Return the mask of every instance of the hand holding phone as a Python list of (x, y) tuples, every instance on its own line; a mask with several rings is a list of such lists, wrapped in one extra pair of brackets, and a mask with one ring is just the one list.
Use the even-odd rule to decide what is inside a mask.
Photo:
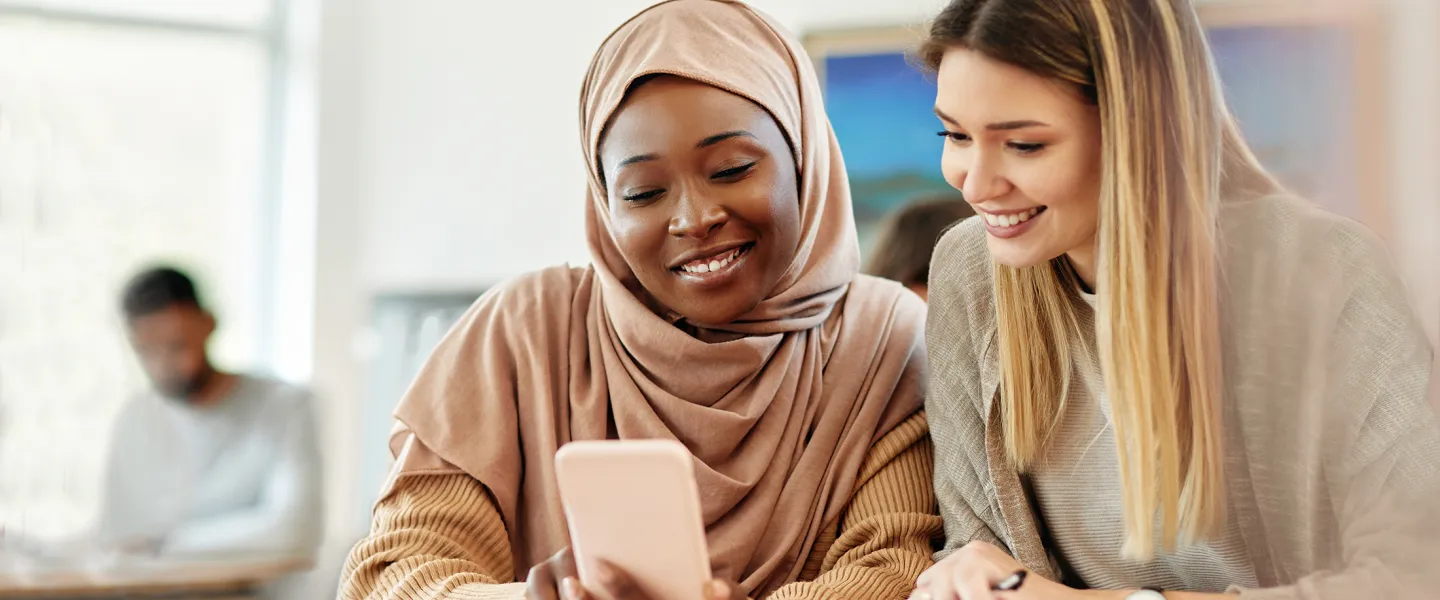
[[(638, 588), (633, 577), (616, 567), (611, 574), (600, 574), (601, 588), (588, 590), (579, 580), (571, 548), (565, 549), (531, 569), (527, 577), (526, 598), (530, 600), (665, 600), (653, 597)], [(713, 580), (704, 588), (705, 600), (749, 600), (737, 583), (718, 580)]]
[[(556, 455), (556, 477), (571, 537), (574, 567), (583, 591), (613, 591), (634, 598), (652, 598), (656, 600), (710, 600), (711, 572), (701, 511), (690, 452), (681, 443), (665, 440), (580, 441), (563, 446)], [(564, 593), (564, 578), (555, 581)]]

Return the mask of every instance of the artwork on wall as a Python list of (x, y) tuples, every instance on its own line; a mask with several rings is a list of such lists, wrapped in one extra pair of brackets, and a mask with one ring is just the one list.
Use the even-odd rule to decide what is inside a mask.
[(934, 78), (910, 66), (908, 54), (921, 38), (921, 30), (914, 27), (816, 33), (806, 37), (805, 45), (817, 64), (829, 117), (844, 154), (862, 248), (867, 248), (876, 225), (889, 211), (914, 201), (937, 196), (958, 196), (958, 192), (944, 181), (940, 169), (941, 138), (935, 134), (942, 128), (932, 112), (935, 95)]
[[(1389, 230), (1384, 150), (1385, 120), (1383, 57), (1376, 15), (1354, 3), (1322, 0), (1273, 0), (1265, 2), (1201, 4), (1200, 10), (1227, 101), (1259, 158), (1287, 187), (1337, 213), (1360, 220), (1383, 235)], [(934, 78), (913, 67), (909, 55), (924, 36), (920, 26), (813, 32), (805, 41), (819, 72), (828, 113), (845, 156), (863, 248), (877, 222), (890, 211), (918, 199), (938, 195), (959, 195), (940, 175), (941, 125), (932, 113), (935, 90)]]

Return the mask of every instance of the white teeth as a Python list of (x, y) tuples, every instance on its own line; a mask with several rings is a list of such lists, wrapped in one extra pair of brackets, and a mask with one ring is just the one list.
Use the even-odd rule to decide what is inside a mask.
[(987, 223), (993, 226), (1000, 227), (1012, 227), (1028, 220), (1038, 214), (1040, 209), (1038, 207), (1022, 213), (1017, 213), (1002, 215), (998, 215), (985, 213), (984, 217)]
[(737, 259), (742, 254), (742, 249), (738, 248), (728, 252), (720, 257), (712, 259), (708, 262), (701, 262), (693, 264), (682, 265), (681, 270), (692, 273), (705, 273), (718, 271)]

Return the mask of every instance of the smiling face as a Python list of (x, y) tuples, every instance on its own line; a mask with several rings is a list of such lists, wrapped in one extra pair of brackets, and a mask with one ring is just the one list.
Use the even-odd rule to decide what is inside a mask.
[(1068, 253), (1085, 280), (1093, 282), (1093, 265), (1098, 223), (1101, 174), (1101, 132), (1098, 108), (1087, 102), (1077, 86), (1052, 80), (957, 46), (945, 52), (938, 68), (935, 111), (946, 129), (942, 168), (946, 181), (963, 192), (965, 198), (986, 221), (990, 254), (997, 262), (1016, 267), (1034, 266)]
[(754, 308), (770, 295), (795, 258), (800, 241), (800, 211), (795, 159), (780, 127), (766, 110), (743, 98), (717, 88), (679, 77), (661, 76), (632, 88), (602, 137), (599, 152), (613, 233), (619, 250), (642, 287), (654, 300), (698, 325), (726, 325)]

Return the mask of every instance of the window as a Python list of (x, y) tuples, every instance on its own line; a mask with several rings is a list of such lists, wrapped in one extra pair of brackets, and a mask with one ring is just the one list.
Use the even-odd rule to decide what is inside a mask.
[(118, 290), (135, 270), (156, 261), (190, 269), (222, 324), (211, 349), (218, 364), (242, 368), (271, 366), (276, 206), (279, 99), (280, 35), (269, 14), (271, 0), (52, 0), (43, 4), (0, 3), (0, 283), (0, 392), (0, 524), (39, 537), (61, 537), (84, 531), (97, 508), (109, 430), (120, 405), (146, 385), (125, 340), (117, 303)]

